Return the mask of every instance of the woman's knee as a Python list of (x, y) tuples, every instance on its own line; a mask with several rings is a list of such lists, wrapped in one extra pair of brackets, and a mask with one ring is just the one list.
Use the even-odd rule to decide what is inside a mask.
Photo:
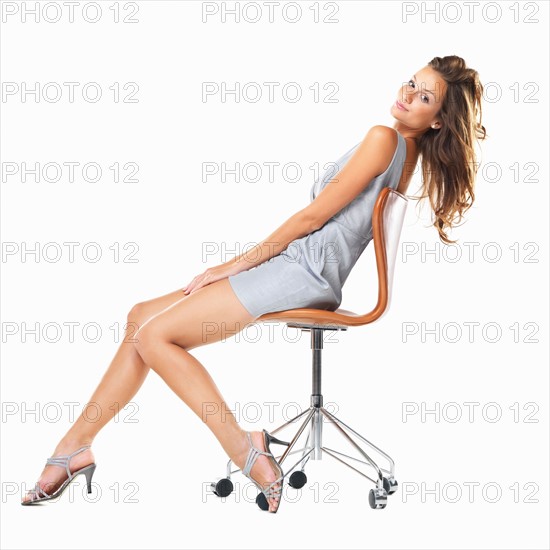
[(127, 319), (128, 323), (139, 323), (144, 313), (144, 305), (143, 301), (138, 303), (134, 304), (127, 314)]
[(133, 342), (135, 348), (143, 360), (146, 362), (153, 358), (154, 354), (160, 351), (162, 342), (166, 341), (161, 331), (161, 326), (153, 321), (142, 324), (134, 335)]
[(141, 337), (141, 329), (147, 318), (147, 309), (144, 302), (138, 302), (127, 312), (127, 321), (125, 330), (126, 332), (126, 341), (135, 345), (138, 341), (138, 338)]
[(156, 311), (154, 307), (152, 307), (150, 303), (146, 302), (138, 302), (131, 308), (127, 315), (127, 320), (129, 325), (133, 326), (135, 331), (139, 330), (145, 324), (147, 320), (155, 316)]
[(130, 324), (134, 327), (134, 331), (139, 330), (146, 322), (169, 308), (176, 303), (182, 300), (186, 296), (179, 290), (156, 299), (148, 300), (136, 303), (130, 310), (127, 315), (128, 324)]

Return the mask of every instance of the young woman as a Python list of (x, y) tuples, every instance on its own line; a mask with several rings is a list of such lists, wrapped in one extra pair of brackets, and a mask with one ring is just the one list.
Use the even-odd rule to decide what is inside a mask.
[[(337, 160), (339, 171), (329, 170), (312, 186), (310, 203), (292, 216), (256, 247), (226, 263), (206, 269), (183, 288), (157, 298), (136, 304), (129, 312), (126, 336), (86, 407), (55, 448), (38, 481), (22, 500), (22, 504), (31, 504), (58, 497), (76, 475), (85, 474), (89, 488), (95, 465), (91, 445), (101, 428), (134, 397), (151, 368), (206, 423), (232, 461), (264, 492), (271, 512), (279, 508), (283, 472), (268, 447), (272, 437), (265, 431), (247, 432), (240, 427), (208, 372), (190, 352), (194, 348), (233, 336), (263, 313), (303, 307), (336, 310), (340, 304), (342, 285), (356, 261), (372, 237), (372, 212), (377, 195), (384, 186), (390, 186), (405, 195), (419, 155), (421, 159), (423, 194), (416, 199), (428, 198), (435, 217), (434, 225), (442, 242), (451, 243), (446, 232), (473, 203), (476, 171), (474, 144), (476, 139), (485, 139), (487, 133), (481, 123), (481, 98), (483, 90), (478, 74), (458, 56), (434, 57), (399, 89), (390, 114), (396, 119), (392, 128), (380, 125), (372, 127), (361, 141)], [(94, 422), (86, 421), (86, 408), (91, 404), (103, 414)], [(220, 414), (204, 414), (204, 403)], [(289, 253), (290, 245), (298, 250), (299, 258)]]

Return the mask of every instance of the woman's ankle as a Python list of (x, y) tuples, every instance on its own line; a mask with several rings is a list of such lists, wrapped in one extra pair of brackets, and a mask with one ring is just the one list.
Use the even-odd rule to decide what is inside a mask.
[(235, 438), (236, 445), (232, 449), (233, 452), (228, 455), (236, 465), (241, 462), (245, 462), (249, 449), (247, 431), (243, 429), (239, 432), (237, 432), (237, 436)]
[(93, 442), (93, 438), (89, 436), (82, 436), (70, 434), (71, 435), (65, 435), (58, 444), (56, 449), (61, 449), (65, 450), (69, 449), (76, 450), (82, 447), (89, 445), (91, 446)]

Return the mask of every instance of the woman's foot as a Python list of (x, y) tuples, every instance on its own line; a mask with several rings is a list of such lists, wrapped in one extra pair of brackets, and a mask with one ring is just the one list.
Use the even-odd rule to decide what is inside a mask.
[[(249, 474), (263, 487), (266, 487), (278, 479), (279, 473), (274, 470), (268, 457), (264, 455), (259, 455)], [(250, 447), (246, 433), (243, 429), (242, 434), (242, 441), (241, 450), (237, 457), (231, 459), (241, 471), (244, 468)], [(263, 432), (259, 431), (250, 431), (253, 446), (266, 453), (264, 442)], [(275, 496), (267, 499), (269, 506), (269, 512), (275, 512), (280, 504), (279, 496)], [(272, 487), (277, 490), (281, 487), (281, 483), (278, 483)]]
[[(39, 486), (49, 495), (53, 494), (63, 483), (68, 478), (66, 468), (55, 465), (45, 465), (38, 482)], [(71, 457), (69, 467), (71, 473), (72, 473), (86, 466), (95, 462), (91, 447)], [(68, 442), (62, 440), (58, 445), (51, 456), (69, 455), (81, 447), (90, 444), (89, 442), (76, 441)], [(30, 491), (22, 498), (22, 502), (34, 501), (43, 496), (40, 492), (37, 496), (34, 491)]]

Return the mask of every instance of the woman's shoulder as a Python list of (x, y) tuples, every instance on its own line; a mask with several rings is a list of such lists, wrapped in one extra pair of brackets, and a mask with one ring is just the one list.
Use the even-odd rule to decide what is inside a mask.
[(379, 166), (378, 174), (383, 173), (389, 166), (396, 152), (398, 145), (398, 132), (393, 128), (382, 125), (374, 125), (368, 130), (359, 146), (360, 154), (372, 157), (373, 149), (375, 153), (376, 162)]
[(380, 154), (387, 156), (391, 159), (398, 146), (399, 136), (398, 132), (393, 128), (383, 125), (374, 125), (368, 130), (363, 139), (363, 142), (369, 141), (372, 144), (377, 147)]
[(398, 131), (393, 128), (388, 126), (382, 125), (374, 125), (368, 130), (367, 134), (373, 134), (377, 135), (381, 137), (388, 137), (394, 141), (398, 139)]

